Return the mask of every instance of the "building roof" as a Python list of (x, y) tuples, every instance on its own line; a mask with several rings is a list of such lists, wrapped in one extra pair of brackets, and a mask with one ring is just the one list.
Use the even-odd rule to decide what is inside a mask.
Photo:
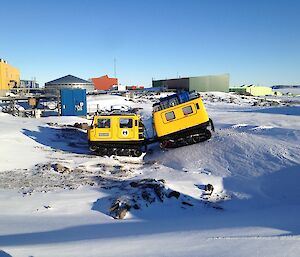
[(152, 79), (152, 81), (164, 81), (175, 80), (173, 81), (178, 80), (182, 80), (194, 78), (200, 78), (215, 77), (228, 76), (229, 78), (230, 74), (228, 73), (224, 73), (224, 74), (208, 75), (194, 76), (186, 77), (170, 78), (155, 80), (157, 79)]
[(107, 76), (109, 75), (105, 75), (97, 78), (91, 78), (92, 81), (96, 90), (110, 90), (113, 86), (118, 85), (118, 79), (116, 78), (111, 78)]
[(96, 78), (90, 78), (93, 79), (118, 79), (116, 78), (110, 78), (108, 75), (104, 75)]
[(66, 76), (56, 79), (46, 83), (47, 85), (56, 84), (92, 84), (91, 82), (74, 76), (72, 75), (66, 75)]

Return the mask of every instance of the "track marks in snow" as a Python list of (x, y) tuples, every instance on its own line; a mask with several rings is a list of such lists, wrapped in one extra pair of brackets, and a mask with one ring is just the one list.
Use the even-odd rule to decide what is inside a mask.
[(235, 129), (236, 128), (248, 127), (250, 125), (246, 124), (242, 123), (243, 124), (237, 124), (230, 126)]
[(210, 237), (206, 239), (211, 240), (273, 240), (271, 241), (275, 240), (294, 241), (300, 241), (300, 237), (298, 236), (286, 235), (282, 235), (280, 236), (224, 236)]
[(273, 129), (273, 127), (271, 126), (257, 126), (259, 127), (255, 127), (250, 130), (255, 130), (253, 131), (258, 130), (264, 130)]
[(269, 125), (265, 125), (257, 126), (241, 123), (242, 124), (236, 124), (231, 126), (232, 129), (236, 129), (235, 130), (244, 132), (248, 131), (252, 131), (269, 130), (274, 128), (274, 127)]

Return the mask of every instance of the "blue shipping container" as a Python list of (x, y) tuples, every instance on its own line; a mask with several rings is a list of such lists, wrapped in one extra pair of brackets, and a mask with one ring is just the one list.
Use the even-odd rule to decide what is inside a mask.
[(86, 90), (84, 89), (62, 89), (60, 90), (61, 102), (61, 115), (64, 116), (86, 116), (87, 112), (86, 94)]

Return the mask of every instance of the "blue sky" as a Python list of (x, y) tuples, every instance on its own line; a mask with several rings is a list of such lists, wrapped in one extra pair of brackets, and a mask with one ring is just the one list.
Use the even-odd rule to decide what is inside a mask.
[(288, 84), (300, 84), (300, 1), (294, 0), (262, 0), (258, 1), (254, 0), (181, 0), (114, 0), (42, 0), (1, 0), (0, 5), (1, 28), (0, 37), (0, 57), (5, 59), (14, 66), (19, 68), (23, 79), (35, 77), (42, 83), (70, 74), (86, 79), (107, 74), (114, 76), (114, 57), (117, 61), (117, 75), (121, 84), (150, 86), (152, 78), (159, 79), (203, 75), (229, 73), (231, 86), (255, 83), (261, 85)]

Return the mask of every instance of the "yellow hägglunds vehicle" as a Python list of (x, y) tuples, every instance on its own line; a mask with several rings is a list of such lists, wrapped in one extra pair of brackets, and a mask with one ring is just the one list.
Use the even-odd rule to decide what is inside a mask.
[(207, 129), (210, 125), (212, 130), (214, 130), (212, 120), (209, 118), (201, 98), (197, 93), (181, 92), (183, 93), (175, 94), (160, 99), (160, 102), (153, 105), (153, 118), (154, 126), (157, 136), (157, 140), (159, 141), (162, 148), (174, 148), (186, 145), (188, 145), (208, 140), (211, 136), (211, 132)]
[(142, 155), (142, 152), (147, 150), (147, 145), (159, 141), (161, 148), (174, 148), (201, 142), (207, 140), (211, 137), (211, 132), (207, 129), (210, 125), (212, 132), (214, 129), (212, 119), (209, 118), (201, 98), (197, 93), (181, 92), (183, 93), (174, 94), (164, 98), (161, 98), (159, 102), (153, 105), (153, 120), (154, 130), (157, 136), (153, 138), (146, 138), (145, 133), (144, 126), (139, 115), (134, 113), (122, 112), (112, 112), (99, 114), (94, 116), (92, 124), (88, 131), (88, 138), (90, 149), (100, 155), (109, 155), (132, 156), (137, 157)]
[(144, 130), (144, 126), (139, 115), (132, 113), (123, 113), (107, 113), (101, 114), (94, 116), (92, 124), (88, 131), (88, 138), (90, 150), (100, 155), (109, 155), (132, 156), (136, 157), (141, 156), (143, 151), (146, 147), (145, 143)]

